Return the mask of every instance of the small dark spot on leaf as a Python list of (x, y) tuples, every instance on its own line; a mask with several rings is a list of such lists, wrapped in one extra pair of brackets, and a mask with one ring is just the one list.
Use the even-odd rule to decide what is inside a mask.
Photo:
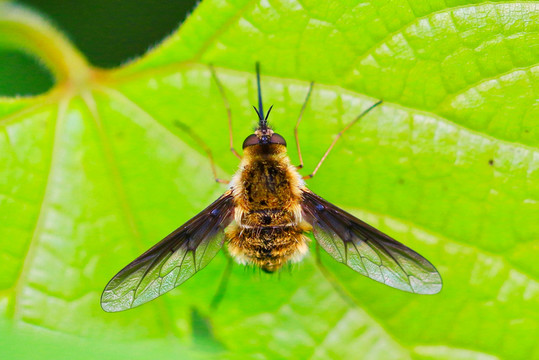
[(489, 159), (488, 164), (492, 166), (494, 164), (494, 160), (493, 159)]

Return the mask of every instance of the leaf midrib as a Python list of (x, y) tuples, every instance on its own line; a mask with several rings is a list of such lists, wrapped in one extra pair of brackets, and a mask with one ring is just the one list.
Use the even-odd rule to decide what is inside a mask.
[[(142, 241), (141, 235), (137, 225), (131, 205), (127, 196), (121, 174), (119, 170), (118, 162), (115, 155), (110, 141), (104, 128), (91, 91), (82, 94), (82, 98), (90, 113), (94, 121), (94, 125), (98, 133), (104, 155), (107, 163), (106, 166), (109, 168), (107, 173), (111, 174), (113, 187), (116, 188), (117, 200), (124, 215), (123, 217), (126, 222), (127, 228), (133, 233), (133, 237), (140, 249), (141, 253), (147, 250)], [(157, 302), (158, 309), (157, 312), (165, 329), (165, 332), (169, 332), (176, 333), (176, 327), (172, 324), (171, 306), (165, 306), (165, 302), (171, 302), (165, 298), (164, 301)]]
[(43, 226), (44, 208), (48, 200), (49, 192), (49, 188), (52, 182), (53, 176), (53, 168), (58, 158), (58, 143), (56, 140), (60, 133), (60, 125), (65, 121), (65, 117), (69, 106), (70, 99), (64, 99), (59, 104), (53, 126), (52, 143), (49, 158), (49, 166), (47, 171), (45, 183), (41, 202), (40, 202), (35, 224), (31, 237), (28, 241), (28, 245), (24, 253), (25, 255), (20, 268), (19, 274), (12, 289), (12, 302), (10, 307), (12, 317), (19, 320), (22, 318), (21, 310), (22, 302), (16, 300), (21, 293), (29, 271), (29, 263), (34, 257), (35, 248), (39, 245), (39, 238), (38, 233), (42, 231)]

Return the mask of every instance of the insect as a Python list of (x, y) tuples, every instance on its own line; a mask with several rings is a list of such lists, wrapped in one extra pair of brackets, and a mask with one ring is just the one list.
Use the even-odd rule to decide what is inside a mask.
[[(241, 160), (240, 168), (231, 180), (228, 190), (205, 209), (125, 267), (107, 284), (101, 299), (102, 308), (108, 312), (122, 311), (141, 305), (169, 291), (184, 282), (207, 265), (224, 245), (232, 257), (239, 263), (256, 265), (266, 272), (275, 272), (285, 264), (300, 261), (308, 251), (310, 239), (305, 234), (312, 233), (317, 243), (337, 261), (372, 279), (398, 289), (419, 294), (434, 294), (440, 292), (442, 285), (441, 277), (433, 265), (419, 254), (371, 226), (320, 197), (306, 187), (304, 180), (313, 176), (327, 156), (340, 135), (381, 102), (374, 104), (360, 115), (339, 133), (311, 175), (302, 177), (297, 170), (303, 166), (297, 133), (297, 128), (313, 87), (312, 83), (295, 128), (296, 140), (300, 161), (300, 166), (293, 165), (287, 155), (287, 144), (283, 137), (272, 130), (267, 121), (271, 110), (264, 114), (261, 91), (259, 67), (257, 63), (258, 106), (255, 110), (258, 116), (258, 129), (243, 141), (243, 158), (232, 148), (233, 141), (230, 137), (231, 149)], [(218, 81), (219, 88), (223, 94), (223, 89)], [(229, 128), (231, 123), (229, 112)]]

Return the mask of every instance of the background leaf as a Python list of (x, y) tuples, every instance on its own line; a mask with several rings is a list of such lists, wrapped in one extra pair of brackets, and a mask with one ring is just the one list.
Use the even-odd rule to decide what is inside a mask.
[[(535, 2), (460, 2), (256, 1), (203, 1), (177, 32), (142, 58), (118, 69), (104, 71), (93, 68), (58, 33), (26, 11), (4, 4), (0, 9), (0, 44), (13, 43), (41, 57), (58, 79), (53, 90), (39, 97), (0, 100), (0, 149), (2, 175), (0, 179), (0, 307), (12, 344), (1, 351), (21, 351), (21, 335), (42, 347), (49, 333), (62, 334), (70, 346), (96, 354), (137, 353), (136, 343), (152, 342), (152, 355), (185, 354), (188, 347), (194, 356), (280, 358), (450, 359), (539, 358), (535, 335), (539, 330), (539, 273), (536, 263), (539, 234), (539, 179), (537, 81), (539, 11)], [(310, 81), (317, 81), (299, 133), (308, 173), (344, 124), (381, 97), (385, 102), (346, 134), (309, 186), (318, 194), (347, 209), (418, 251), (436, 265), (444, 280), (444, 290), (437, 296), (418, 296), (393, 290), (356, 274), (326, 257), (322, 258), (358, 305), (347, 304), (315, 267), (311, 257), (288, 272), (271, 278), (236, 266), (219, 312), (208, 308), (227, 260), (222, 255), (180, 288), (138, 309), (109, 315), (99, 308), (99, 294), (106, 283), (120, 268), (216, 198), (225, 188), (213, 182), (204, 153), (174, 124), (178, 120), (191, 126), (213, 149), (221, 176), (232, 175), (238, 163), (228, 150), (226, 112), (207, 65), (213, 63), (231, 104), (237, 148), (254, 124), (255, 85), (253, 71), (256, 60), (261, 62), (265, 103), (275, 105), (270, 122), (292, 145), (293, 127)], [(290, 145), (292, 160), (298, 158)], [(51, 353), (63, 354), (53, 346)]]

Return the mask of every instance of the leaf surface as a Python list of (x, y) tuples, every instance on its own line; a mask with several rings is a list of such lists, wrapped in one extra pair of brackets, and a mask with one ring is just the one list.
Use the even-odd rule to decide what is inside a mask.
[[(0, 98), (0, 264), (0, 313), (10, 324), (15, 345), (23, 331), (36, 331), (35, 344), (42, 344), (47, 332), (86, 339), (96, 353), (135, 342), (153, 341), (156, 356), (196, 345), (194, 308), (208, 321), (207, 342), (217, 345), (224, 356), (270, 358), (456, 359), (539, 358), (535, 334), (539, 333), (539, 270), (536, 259), (539, 246), (539, 135), (538, 114), (539, 13), (536, 2), (287, 1), (204, 1), (177, 31), (143, 57), (119, 69), (104, 71), (90, 67), (59, 33), (27, 10), (0, 5), (0, 45), (23, 47), (43, 59), (57, 77), (56, 86), (46, 94), (31, 98)], [(309, 186), (317, 193), (416, 250), (435, 265), (444, 279), (444, 290), (437, 296), (418, 296), (391, 289), (360, 276), (326, 256), (322, 259), (355, 302), (355, 307), (344, 301), (315, 266), (312, 257), (277, 278), (234, 267), (227, 292), (218, 312), (208, 308), (227, 260), (219, 255), (190, 282), (144, 306), (119, 314), (106, 314), (99, 308), (99, 297), (107, 281), (126, 264), (206, 206), (225, 190), (213, 181), (209, 164), (202, 150), (175, 122), (186, 123), (212, 147), (221, 178), (232, 175), (238, 163), (228, 150), (226, 109), (207, 65), (213, 63), (231, 104), (236, 148), (251, 131), (256, 119), (251, 107), (256, 101), (254, 62), (261, 61), (265, 104), (274, 104), (270, 122), (288, 141), (292, 160), (298, 161), (293, 145), (293, 127), (311, 80), (316, 83), (299, 132), (307, 174), (315, 165), (340, 129), (376, 100), (384, 98), (384, 103), (347, 132)]]

